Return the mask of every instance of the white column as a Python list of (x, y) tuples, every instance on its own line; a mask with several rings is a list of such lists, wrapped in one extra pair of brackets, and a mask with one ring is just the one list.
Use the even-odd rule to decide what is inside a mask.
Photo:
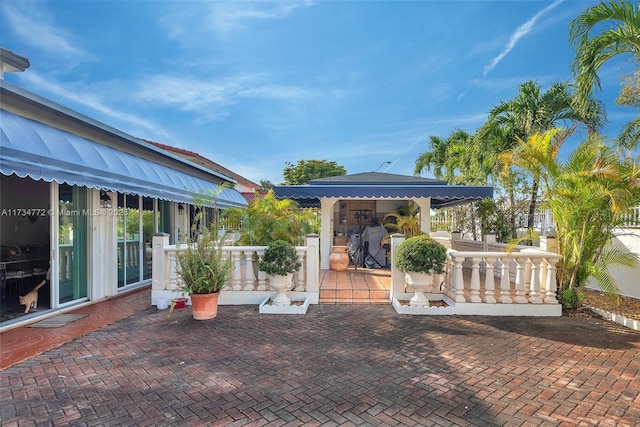
[[(314, 292), (319, 293), (320, 281), (320, 275), (319, 248), (321, 243), (320, 236), (316, 234), (307, 235), (306, 244), (307, 248), (306, 261), (306, 283), (305, 283), (307, 292)], [(328, 256), (327, 261), (328, 263)]]
[(417, 199), (413, 199), (414, 203), (419, 207), (420, 211), (420, 225), (421, 231), (425, 234), (430, 235), (430, 212), (431, 198), (419, 198)]
[(320, 247), (320, 269), (329, 269), (330, 267), (329, 260), (331, 249), (333, 242), (333, 212), (334, 206), (338, 199), (334, 198), (320, 198), (321, 206), (321, 224)]
[(154, 233), (152, 240), (152, 248), (153, 252), (152, 265), (152, 290), (163, 290), (167, 288), (167, 278), (168, 257), (165, 257), (165, 253), (164, 248), (169, 245), (169, 233)]
[(405, 239), (405, 235), (397, 233), (391, 236), (391, 281), (390, 298), (391, 300), (396, 293), (404, 293), (404, 286), (405, 282), (404, 278), (404, 274), (396, 268), (395, 261), (395, 255), (398, 247)]

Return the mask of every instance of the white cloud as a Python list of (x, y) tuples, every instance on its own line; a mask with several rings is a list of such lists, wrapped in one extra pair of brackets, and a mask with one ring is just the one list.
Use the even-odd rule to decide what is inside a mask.
[(172, 39), (192, 39), (200, 37), (195, 34), (202, 31), (218, 34), (228, 34), (243, 29), (253, 23), (267, 20), (271, 21), (285, 19), (297, 9), (310, 6), (314, 3), (310, 1), (288, 2), (246, 2), (242, 1), (226, 2), (212, 2), (204, 3), (207, 8), (203, 10), (200, 3), (193, 5), (181, 2), (179, 10), (160, 19), (159, 23), (167, 30), (167, 38)]
[(56, 26), (53, 18), (45, 12), (43, 10), (40, 4), (33, 4), (30, 2), (22, 2), (19, 9), (9, 4), (2, 5), (2, 11), (6, 18), (9, 28), (27, 44), (33, 47), (41, 50), (53, 55), (60, 55), (86, 58), (91, 56), (90, 54), (75, 44), (73, 35), (65, 29)]
[(244, 74), (215, 80), (203, 80), (181, 76), (159, 75), (147, 77), (141, 81), (137, 90), (133, 95), (138, 101), (153, 103), (164, 106), (176, 107), (184, 111), (195, 112), (201, 118), (207, 120), (214, 120), (229, 115), (228, 108), (244, 99), (301, 100), (323, 96), (320, 92), (302, 87), (263, 83), (265, 77), (261, 74)]
[(310, 6), (312, 2), (215, 2), (211, 4), (211, 12), (208, 17), (208, 21), (211, 25), (210, 29), (215, 31), (224, 33), (243, 28), (246, 24), (252, 21), (265, 20), (277, 20), (285, 18), (297, 8)]
[(68, 89), (68, 85), (62, 85), (56, 82), (47, 80), (35, 72), (21, 74), (20, 79), (37, 88), (37, 92), (44, 91), (66, 99), (89, 108), (109, 117), (129, 124), (146, 132), (149, 132), (160, 137), (169, 137), (169, 132), (165, 131), (158, 124), (145, 120), (134, 115), (129, 112), (123, 112), (115, 110), (109, 107), (100, 99), (95, 90), (83, 89), (76, 87)]
[(553, 3), (541, 10), (533, 17), (523, 24), (519, 26), (511, 36), (507, 44), (502, 51), (502, 52), (492, 59), (488, 65), (484, 69), (484, 74), (485, 76), (496, 67), (498, 63), (504, 59), (520, 40), (522, 38), (531, 32), (539, 19), (563, 2), (565, 0), (555, 0)]

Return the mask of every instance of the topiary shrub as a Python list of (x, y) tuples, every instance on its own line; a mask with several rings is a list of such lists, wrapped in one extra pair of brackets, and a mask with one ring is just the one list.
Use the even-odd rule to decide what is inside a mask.
[(294, 246), (282, 240), (277, 240), (269, 245), (266, 249), (259, 263), (259, 269), (269, 275), (276, 275), (285, 276), (299, 270), (301, 266)]
[(446, 260), (447, 248), (427, 235), (419, 235), (407, 239), (398, 246), (395, 256), (395, 264), (397, 269), (403, 272), (432, 273), (439, 274), (443, 273)]

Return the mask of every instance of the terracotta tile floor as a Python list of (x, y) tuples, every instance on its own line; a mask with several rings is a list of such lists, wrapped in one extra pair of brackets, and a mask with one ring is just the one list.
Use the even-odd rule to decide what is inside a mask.
[(55, 328), (32, 328), (24, 326), (2, 332), (0, 336), (0, 370), (1, 370), (34, 356), (57, 347), (105, 326), (130, 316), (149, 307), (151, 303), (151, 286), (147, 287), (101, 302), (70, 311), (64, 314), (83, 314), (87, 316), (63, 326)]
[(345, 272), (338, 272), (330, 270), (321, 270), (319, 302), (325, 304), (390, 304), (388, 297), (391, 281), (391, 274), (390, 270), (384, 269), (374, 269), (360, 268), (356, 270), (351, 265)]

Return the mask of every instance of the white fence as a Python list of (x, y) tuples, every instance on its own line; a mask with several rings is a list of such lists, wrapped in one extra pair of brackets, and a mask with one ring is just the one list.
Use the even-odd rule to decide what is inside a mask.
[[(544, 210), (537, 210), (534, 214), (534, 228), (540, 232), (544, 233), (555, 229), (555, 222), (553, 214), (548, 208)], [(439, 230), (454, 231), (460, 229), (453, 215), (437, 216), (432, 215), (431, 220), (431, 230)], [(640, 229), (640, 205), (630, 209), (622, 215), (623, 219), (622, 228)], [(525, 214), (516, 218), (516, 228), (527, 228), (528, 222), (528, 218)]]
[[(268, 297), (273, 296), (274, 292), (269, 287), (265, 273), (257, 270), (254, 260), (264, 254), (265, 246), (254, 247), (242, 246), (222, 246), (228, 258), (232, 260), (233, 266), (231, 283), (221, 290), (219, 301), (220, 305), (253, 304), (258, 304)], [(152, 305), (157, 305), (160, 300), (170, 300), (177, 296), (181, 296), (181, 282), (177, 272), (177, 253), (187, 247), (186, 245), (169, 245), (169, 235), (162, 233), (153, 236), (153, 252)], [(306, 242), (307, 246), (295, 247), (302, 267), (294, 277), (292, 291), (288, 293), (292, 299), (301, 299), (308, 298), (310, 304), (317, 304), (319, 296), (319, 235), (309, 235)]]
[[(504, 245), (493, 242), (490, 235), (483, 241), (460, 240), (460, 236), (454, 233), (451, 238), (433, 237), (448, 247), (446, 268), (444, 276), (440, 278), (440, 286), (431, 296), (437, 298), (439, 292), (448, 305), (447, 309), (433, 310), (432, 314), (463, 314), (529, 316), (561, 316), (561, 306), (556, 298), (556, 264), (562, 258), (557, 254), (525, 246), (519, 246), (512, 252), (506, 252)], [(395, 249), (405, 238), (401, 235), (393, 235), (392, 240), (392, 296), (398, 299), (407, 297), (403, 274), (395, 270), (393, 260)]]

